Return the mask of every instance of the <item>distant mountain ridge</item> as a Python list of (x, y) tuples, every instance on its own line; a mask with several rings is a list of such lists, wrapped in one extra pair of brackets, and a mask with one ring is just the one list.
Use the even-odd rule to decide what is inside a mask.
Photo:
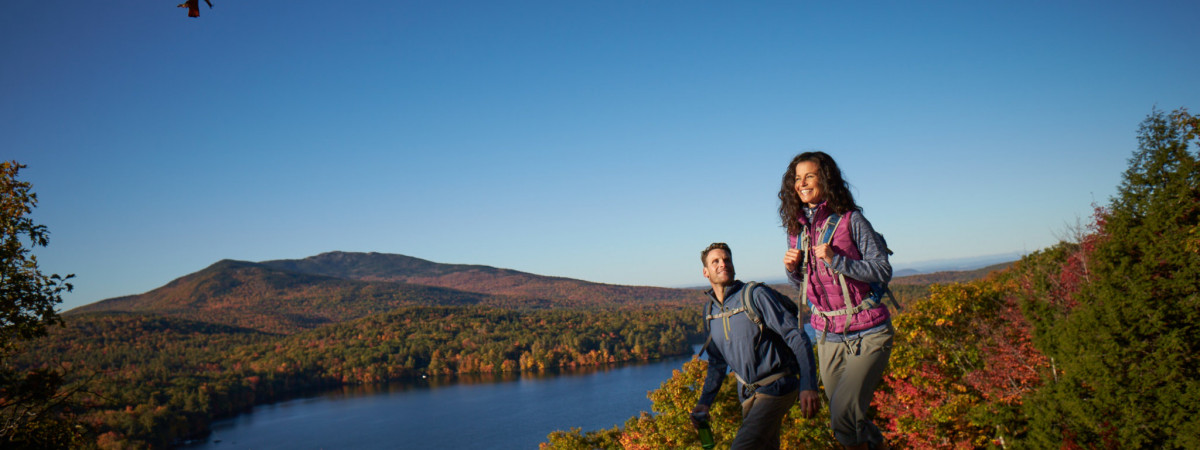
[(286, 334), (388, 311), (407, 305), (479, 305), (543, 308), (549, 307), (608, 306), (687, 302), (699, 299), (700, 293), (695, 290), (609, 285), (565, 278), (543, 276), (489, 266), (442, 264), (402, 255), (371, 253), (330, 252), (299, 260), (276, 260), (259, 263), (224, 259), (200, 271), (181, 277), (147, 293), (104, 300), (67, 311), (67, 315), (112, 311), (155, 314)]
[(945, 283), (966, 282), (982, 278), (993, 272), (1006, 269), (1016, 262), (1014, 261), (1008, 261), (973, 270), (959, 271), (943, 271), (902, 276), (893, 278), (890, 283), (892, 285), (924, 285), (938, 283)]
[(895, 277), (942, 272), (971, 271), (999, 264), (1015, 262), (1025, 255), (1021, 252), (1004, 253), (960, 258), (934, 260), (897, 264), (893, 263)]

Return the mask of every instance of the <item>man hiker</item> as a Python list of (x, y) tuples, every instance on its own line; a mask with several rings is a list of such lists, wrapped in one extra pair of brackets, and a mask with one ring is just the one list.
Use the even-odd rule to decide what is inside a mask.
[(730, 449), (779, 449), (782, 421), (790, 408), (798, 399), (804, 417), (813, 417), (819, 409), (816, 374), (811, 341), (799, 326), (797, 317), (784, 302), (792, 302), (762, 284), (737, 282), (730, 247), (724, 243), (714, 243), (702, 251), (703, 274), (711, 283), (712, 289), (706, 292), (710, 299), (705, 318), (709, 339), (702, 351), (708, 354), (707, 374), (699, 401), (692, 413), (707, 414), (727, 373), (731, 369), (737, 379), (743, 420)]

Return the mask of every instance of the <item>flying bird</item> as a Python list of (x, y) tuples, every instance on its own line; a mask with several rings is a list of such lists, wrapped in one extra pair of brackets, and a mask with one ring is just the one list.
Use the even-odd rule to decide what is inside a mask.
[[(199, 17), (199, 0), (188, 0), (184, 3), (182, 3), (176, 6), (182, 8), (188, 8), (188, 17)], [(213, 6), (210, 0), (205, 0), (205, 2), (211, 9)]]

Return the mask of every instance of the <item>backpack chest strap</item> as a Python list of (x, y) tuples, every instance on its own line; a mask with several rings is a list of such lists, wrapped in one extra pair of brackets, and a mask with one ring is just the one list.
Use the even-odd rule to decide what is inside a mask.
[(811, 308), (813, 313), (819, 316), (826, 318), (840, 316), (853, 315), (873, 308), (881, 304), (873, 297), (868, 297), (855, 307), (845, 308), (837, 310), (823, 311), (816, 307)]
[(721, 312), (720, 313), (710, 314), (706, 316), (706, 320), (720, 319), (724, 319), (732, 316), (742, 312), (746, 310), (744, 306), (738, 308)]

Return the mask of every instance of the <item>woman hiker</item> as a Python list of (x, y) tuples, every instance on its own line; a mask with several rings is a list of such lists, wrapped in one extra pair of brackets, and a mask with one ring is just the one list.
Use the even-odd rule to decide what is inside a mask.
[(806, 152), (798, 155), (790, 162), (782, 180), (779, 212), (783, 227), (787, 230), (789, 246), (783, 261), (790, 281), (800, 289), (801, 295), (812, 305), (811, 326), (816, 330), (820, 377), (829, 401), (832, 429), (837, 440), (848, 450), (889, 449), (880, 430), (867, 416), (872, 397), (890, 357), (894, 334), (888, 309), (881, 301), (883, 290), (892, 275), (886, 243), (863, 216), (834, 160), (824, 152)]

